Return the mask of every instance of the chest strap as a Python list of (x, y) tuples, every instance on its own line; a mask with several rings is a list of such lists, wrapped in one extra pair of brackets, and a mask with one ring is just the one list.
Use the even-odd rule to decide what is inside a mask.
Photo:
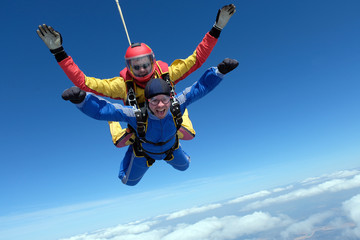
[(134, 143), (133, 144), (133, 150), (137, 158), (138, 157), (145, 157), (147, 161), (147, 165), (148, 167), (152, 166), (155, 161), (155, 160), (148, 155), (149, 154), (153, 154), (157, 155), (166, 154), (164, 160), (169, 161), (173, 159), (174, 158), (173, 153), (175, 150), (179, 148), (179, 140), (177, 134), (176, 135), (176, 140), (174, 144), (171, 148), (164, 152), (159, 153), (155, 153), (149, 152), (143, 149), (142, 144), (139, 140), (140, 139), (136, 138)]

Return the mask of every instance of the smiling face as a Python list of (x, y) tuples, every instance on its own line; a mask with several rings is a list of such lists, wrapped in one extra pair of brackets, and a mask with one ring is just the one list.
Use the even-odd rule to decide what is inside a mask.
[(148, 101), (150, 110), (152, 111), (154, 115), (160, 119), (164, 119), (167, 114), (169, 110), (170, 106), (170, 96), (162, 94), (160, 94), (149, 99)]

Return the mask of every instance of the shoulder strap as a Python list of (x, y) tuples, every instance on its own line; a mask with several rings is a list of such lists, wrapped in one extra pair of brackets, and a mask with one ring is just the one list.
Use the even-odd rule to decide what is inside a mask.
[(170, 110), (173, 116), (174, 121), (176, 125), (177, 130), (179, 130), (183, 121), (182, 118), (182, 114), (180, 108), (180, 104), (176, 98), (175, 97), (175, 86), (173, 82), (171, 81), (168, 73), (166, 73), (162, 75), (162, 78), (170, 85), (171, 89), (170, 98), (171, 96), (171, 103)]
[(127, 105), (137, 107), (138, 105), (136, 98), (134, 82), (132, 80), (128, 80), (124, 83), (126, 83), (127, 97), (125, 103)]
[(135, 114), (137, 122), (137, 131), (140, 138), (140, 139), (145, 138), (145, 136), (147, 128), (147, 120), (148, 118), (147, 111), (146, 107), (141, 107), (143, 108), (138, 108), (135, 110)]
[(170, 110), (172, 114), (177, 130), (179, 130), (183, 121), (182, 116), (182, 114), (180, 108), (180, 104), (175, 97), (172, 97), (171, 99), (171, 103)]

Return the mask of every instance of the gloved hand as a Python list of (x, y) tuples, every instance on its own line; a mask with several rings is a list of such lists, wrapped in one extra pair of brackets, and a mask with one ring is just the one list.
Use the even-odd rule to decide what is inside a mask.
[(232, 15), (236, 12), (236, 8), (234, 4), (231, 4), (227, 5), (218, 10), (218, 11), (215, 24), (214, 23), (214, 27), (220, 30), (221, 30), (225, 27)]
[(235, 69), (239, 64), (239, 62), (238, 61), (234, 59), (226, 58), (217, 66), (220, 73), (225, 74), (226, 74)]
[(67, 101), (68, 100), (69, 100), (73, 103), (76, 104), (80, 103), (84, 100), (86, 96), (86, 92), (80, 89), (79, 87), (74, 86), (70, 88), (65, 90), (62, 94), (62, 98)]
[(62, 46), (62, 38), (60, 33), (54, 30), (51, 26), (47, 26), (46, 24), (42, 24), (44, 25), (39, 25), (37, 32), (38, 36), (43, 40), (46, 45), (50, 50), (53, 54), (55, 54), (64, 50)]

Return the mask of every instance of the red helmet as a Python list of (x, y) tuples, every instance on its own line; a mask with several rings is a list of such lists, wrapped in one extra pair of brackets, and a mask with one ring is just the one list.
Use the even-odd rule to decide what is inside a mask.
[(155, 58), (153, 52), (150, 47), (143, 43), (132, 43), (127, 50), (125, 55), (126, 65), (131, 76), (136, 80), (142, 83), (149, 81), (154, 72), (155, 68)]

